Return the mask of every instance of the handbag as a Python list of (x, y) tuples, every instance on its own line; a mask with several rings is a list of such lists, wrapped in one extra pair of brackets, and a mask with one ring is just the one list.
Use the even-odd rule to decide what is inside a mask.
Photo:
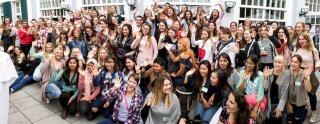
[(314, 51), (312, 51), (313, 58), (313, 62), (314, 68), (310, 76), (310, 82), (312, 86), (312, 88), (310, 92), (311, 93), (313, 94), (316, 93), (317, 90), (319, 86), (319, 81), (315, 74), (315, 62), (314, 55)]

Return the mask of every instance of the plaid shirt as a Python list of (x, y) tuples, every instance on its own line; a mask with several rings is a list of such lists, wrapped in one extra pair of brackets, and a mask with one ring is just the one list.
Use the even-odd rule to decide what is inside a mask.
[[(142, 107), (142, 103), (143, 97), (141, 93), (137, 92), (136, 92), (131, 101), (131, 103), (129, 109), (130, 109), (129, 112), (128, 118), (125, 123), (126, 124), (136, 124), (139, 122), (140, 118), (140, 111)], [(112, 89), (109, 89), (106, 93), (102, 94), (103, 99), (105, 99), (108, 101), (110, 101), (114, 99), (115, 98), (117, 98), (115, 103), (114, 108), (113, 114), (112, 116), (113, 120), (117, 121), (118, 119), (119, 110), (118, 109), (120, 108), (120, 104), (124, 97), (124, 92), (125, 94), (126, 88), (122, 86), (117, 90), (118, 91), (112, 92)]]

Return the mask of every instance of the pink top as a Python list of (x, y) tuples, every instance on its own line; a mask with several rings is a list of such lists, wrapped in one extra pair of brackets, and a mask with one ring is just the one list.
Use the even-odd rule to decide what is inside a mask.
[[(294, 50), (293, 56), (295, 54), (296, 54), (300, 55), (302, 58), (302, 62), (301, 67), (307, 67), (311, 65), (316, 66), (314, 65), (313, 64), (313, 59), (312, 52), (313, 51), (302, 48), (297, 49), (299, 50)], [(318, 60), (319, 62), (319, 56), (318, 52), (315, 48), (313, 50), (315, 62), (316, 64)]]
[(137, 56), (137, 63), (138, 65), (142, 65), (144, 61), (146, 61), (150, 63), (151, 64), (152, 64), (154, 59), (157, 57), (158, 53), (157, 41), (156, 40), (152, 35), (151, 37), (151, 41), (152, 43), (150, 47), (148, 47), (147, 42), (148, 37), (146, 36), (144, 36), (140, 41), (138, 40), (137, 39), (132, 42), (131, 47), (133, 49), (137, 48), (138, 47), (139, 52)]
[[(80, 74), (79, 76), (79, 80), (78, 84), (79, 92), (78, 100), (80, 100), (81, 97), (84, 93), (86, 90), (84, 89), (89, 87), (86, 87), (85, 78), (84, 76)], [(91, 82), (91, 90), (88, 90), (92, 92), (91, 96), (89, 96), (89, 100), (93, 100), (100, 92), (101, 88), (100, 86), (94, 87), (94, 86)]]

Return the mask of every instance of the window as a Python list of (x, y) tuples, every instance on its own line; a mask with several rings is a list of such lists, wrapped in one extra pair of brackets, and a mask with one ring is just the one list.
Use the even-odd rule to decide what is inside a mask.
[(21, 13), (21, 9), (20, 2), (16, 2), (16, 11), (19, 15)]
[(1, 3), (0, 8), (0, 15), (3, 15), (4, 14), (3, 9), (3, 5)]
[(241, 18), (245, 18), (245, 8), (240, 8), (240, 16)]
[(269, 7), (270, 5), (270, 0), (267, 0), (266, 2), (266, 6)]
[(241, 5), (245, 5), (246, 3), (245, 4), (246, 0), (241, 0)]

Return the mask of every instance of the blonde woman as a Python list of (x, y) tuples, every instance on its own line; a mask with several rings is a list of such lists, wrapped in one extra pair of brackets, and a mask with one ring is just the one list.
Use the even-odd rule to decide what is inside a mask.
[(274, 68), (270, 70), (267, 66), (264, 70), (264, 75), (265, 79), (264, 82), (264, 86), (265, 92), (266, 90), (268, 94), (266, 95), (268, 100), (267, 99), (268, 103), (265, 113), (266, 111), (267, 121), (269, 123), (282, 123), (282, 118), (286, 116), (282, 115), (284, 114), (284, 108), (287, 100), (288, 94), (288, 89), (289, 83), (287, 79), (290, 78), (289, 75), (290, 72), (285, 70), (285, 61), (283, 55), (279, 55), (274, 58)]
[(171, 123), (169, 124), (177, 123), (179, 119), (181, 114), (179, 101), (177, 97), (173, 92), (173, 85), (171, 81), (170, 81), (168, 77), (160, 76), (158, 76), (154, 83), (154, 87), (152, 91), (148, 94), (145, 105), (141, 111), (141, 115), (143, 119), (147, 117), (146, 122), (146, 124), (166, 124)]
[(59, 48), (56, 48), (53, 53), (55, 55), (46, 60), (41, 69), (42, 77), (42, 89), (41, 87), (42, 95), (42, 100), (44, 100), (47, 102), (45, 103), (50, 103), (50, 99), (54, 99), (59, 98), (60, 94), (61, 96), (61, 91), (63, 83), (61, 80), (60, 80), (63, 73), (64, 65), (65, 67), (65, 62), (63, 58), (63, 50)]
[(35, 46), (37, 41), (34, 41), (32, 44), (32, 46), (30, 50), (30, 52), (29, 52), (31, 57), (36, 59), (39, 58), (41, 59), (41, 63), (38, 65), (33, 74), (33, 79), (36, 81), (40, 81), (42, 76), (41, 71), (40, 71), (43, 65), (46, 60), (47, 59), (51, 56), (53, 56), (52, 52), (53, 52), (54, 47), (53, 44), (49, 43), (46, 44), (45, 47), (44, 51), (39, 51), (41, 52), (36, 53)]
[(106, 60), (109, 55), (109, 52), (107, 48), (105, 47), (101, 47), (98, 52), (98, 64), (99, 72), (102, 71), (107, 60)]

